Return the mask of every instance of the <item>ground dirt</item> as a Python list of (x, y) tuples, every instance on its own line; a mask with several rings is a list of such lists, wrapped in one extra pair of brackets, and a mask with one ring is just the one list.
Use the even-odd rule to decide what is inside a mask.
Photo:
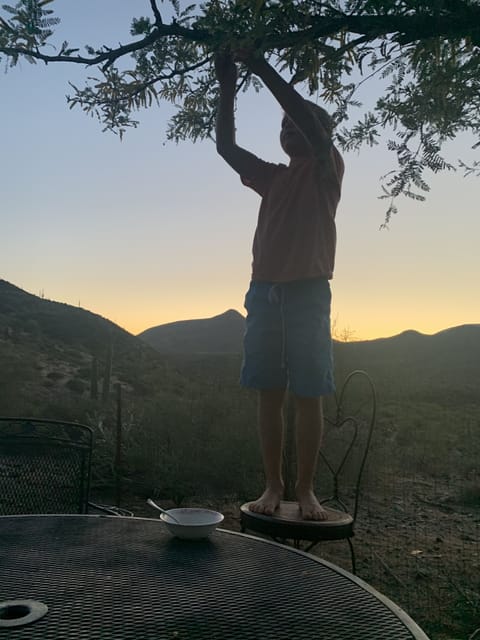
[[(357, 575), (399, 605), (422, 627), (432, 640), (469, 640), (477, 637), (476, 632), (480, 627), (480, 506), (476, 496), (457, 495), (453, 484), (441, 487), (430, 481), (416, 478), (397, 482), (395, 496), (392, 500), (390, 490), (364, 496), (357, 523), (354, 543), (357, 560)], [(181, 506), (201, 506), (221, 511), (225, 517), (223, 528), (240, 532), (240, 502), (192, 499)], [(349, 546), (343, 541), (319, 545), (309, 552), (351, 571)], [(156, 513), (146, 503), (146, 496), (131, 493), (122, 495), (121, 506), (130, 510), (137, 517), (156, 517)], [(107, 491), (95, 491), (92, 497), (99, 502), (115, 504), (114, 494)], [(165, 509), (177, 506), (173, 502), (158, 500)]]

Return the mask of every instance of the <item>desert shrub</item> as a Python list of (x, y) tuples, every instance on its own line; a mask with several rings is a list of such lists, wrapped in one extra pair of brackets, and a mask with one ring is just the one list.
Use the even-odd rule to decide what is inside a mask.
[(68, 380), (65, 385), (68, 389), (76, 394), (82, 394), (86, 391), (87, 387), (86, 383), (84, 381), (77, 378), (73, 378), (69, 380)]

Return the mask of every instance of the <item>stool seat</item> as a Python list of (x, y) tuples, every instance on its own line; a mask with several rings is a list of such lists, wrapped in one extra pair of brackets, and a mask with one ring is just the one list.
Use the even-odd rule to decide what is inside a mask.
[(241, 525), (243, 530), (249, 530), (261, 533), (276, 538), (311, 541), (335, 540), (353, 537), (353, 516), (340, 510), (323, 506), (329, 517), (324, 521), (302, 520), (298, 503), (293, 501), (281, 501), (279, 507), (272, 516), (254, 512), (249, 509), (252, 502), (247, 502), (240, 507)]

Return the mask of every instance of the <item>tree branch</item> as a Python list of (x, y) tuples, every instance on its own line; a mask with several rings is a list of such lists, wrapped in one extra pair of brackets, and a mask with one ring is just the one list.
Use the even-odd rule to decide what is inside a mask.
[(17, 33), (10, 25), (10, 24), (1, 17), (0, 18), (0, 27), (5, 29), (14, 35), (17, 35)]
[(450, 12), (440, 15), (433, 13), (427, 13), (402, 16), (389, 14), (381, 15), (340, 15), (332, 17), (320, 16), (311, 18), (309, 28), (293, 32), (288, 32), (265, 39), (264, 44), (268, 48), (285, 48), (308, 41), (331, 37), (342, 31), (359, 34), (363, 42), (377, 39), (384, 36), (397, 34), (399, 43), (404, 44), (434, 37), (455, 38), (471, 37), (474, 42), (480, 44), (480, 6), (463, 5), (464, 14)]
[(150, 4), (155, 18), (156, 25), (158, 26), (163, 25), (163, 22), (158, 7), (156, 3), (156, 0), (150, 0)]
[[(480, 7), (469, 5), (459, 2), (455, 13), (451, 11), (440, 16), (434, 12), (403, 16), (389, 14), (381, 15), (349, 15), (338, 12), (337, 16), (319, 16), (311, 18), (309, 28), (293, 32), (288, 32), (265, 39), (264, 44), (268, 48), (280, 49), (323, 38), (333, 37), (343, 31), (359, 34), (359, 37), (339, 48), (328, 57), (340, 57), (357, 46), (390, 35), (397, 35), (396, 41), (400, 44), (407, 44), (434, 37), (455, 38), (461, 38), (470, 37), (480, 43)], [(463, 14), (458, 14), (461, 9), (465, 10)]]
[(369, 35), (363, 35), (349, 42), (335, 50), (329, 55), (324, 56), (324, 60), (326, 59), (339, 58), (343, 56), (343, 54), (353, 49), (361, 44), (365, 43), (370, 41), (371, 39)]
[(209, 33), (203, 30), (185, 28), (175, 23), (168, 25), (160, 25), (154, 29), (151, 34), (140, 40), (120, 47), (103, 52), (93, 57), (58, 55), (46, 55), (37, 50), (32, 50), (21, 47), (0, 47), (0, 52), (9, 55), (25, 55), (48, 63), (53, 62), (63, 62), (83, 64), (90, 66), (95, 66), (105, 62), (111, 65), (119, 58), (152, 45), (158, 40), (164, 37), (173, 36), (181, 37), (185, 39), (197, 42), (206, 42), (209, 38)]
[[(343, 31), (359, 34), (359, 38), (339, 49), (338, 56), (360, 44), (393, 34), (401, 45), (434, 37), (455, 38), (471, 37), (473, 43), (480, 47), (480, 5), (458, 4), (457, 10), (439, 14), (434, 12), (409, 15), (352, 15), (340, 14), (333, 16), (313, 16), (307, 29), (268, 36), (261, 42), (264, 50), (280, 50), (306, 42), (334, 36)], [(37, 50), (31, 50), (24, 47), (1, 47), (0, 52), (11, 56), (24, 55), (46, 62), (65, 62), (82, 64), (93, 66), (103, 63), (113, 64), (118, 58), (145, 48), (165, 37), (179, 37), (193, 42), (218, 44), (218, 35), (205, 29), (183, 27), (176, 22), (166, 25), (160, 22), (161, 17), (154, 0), (150, 0), (156, 20), (156, 28), (143, 39), (100, 53), (94, 57), (59, 55), (47, 55)]]
[(133, 91), (127, 94), (129, 95), (124, 98), (126, 99), (130, 99), (141, 93), (145, 89), (159, 82), (173, 79), (177, 76), (182, 76), (201, 67), (209, 61), (211, 57), (208, 57), (195, 64), (179, 69), (173, 69), (170, 73), (162, 75), (157, 76), (147, 81), (143, 82)]

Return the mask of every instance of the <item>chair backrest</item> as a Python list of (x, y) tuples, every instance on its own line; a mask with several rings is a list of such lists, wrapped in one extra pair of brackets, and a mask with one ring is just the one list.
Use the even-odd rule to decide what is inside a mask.
[(47, 513), (86, 513), (88, 504), (93, 434), (90, 427), (80, 424), (50, 420), (12, 417), (0, 417), (0, 515)]
[[(356, 519), (358, 509), (361, 486), (371, 442), (376, 416), (376, 394), (374, 384), (366, 372), (356, 369), (348, 375), (339, 392), (325, 408), (325, 428), (324, 441), (319, 454), (319, 466), (316, 479), (319, 485), (322, 504), (347, 511)], [(327, 486), (330, 494), (324, 497)]]

